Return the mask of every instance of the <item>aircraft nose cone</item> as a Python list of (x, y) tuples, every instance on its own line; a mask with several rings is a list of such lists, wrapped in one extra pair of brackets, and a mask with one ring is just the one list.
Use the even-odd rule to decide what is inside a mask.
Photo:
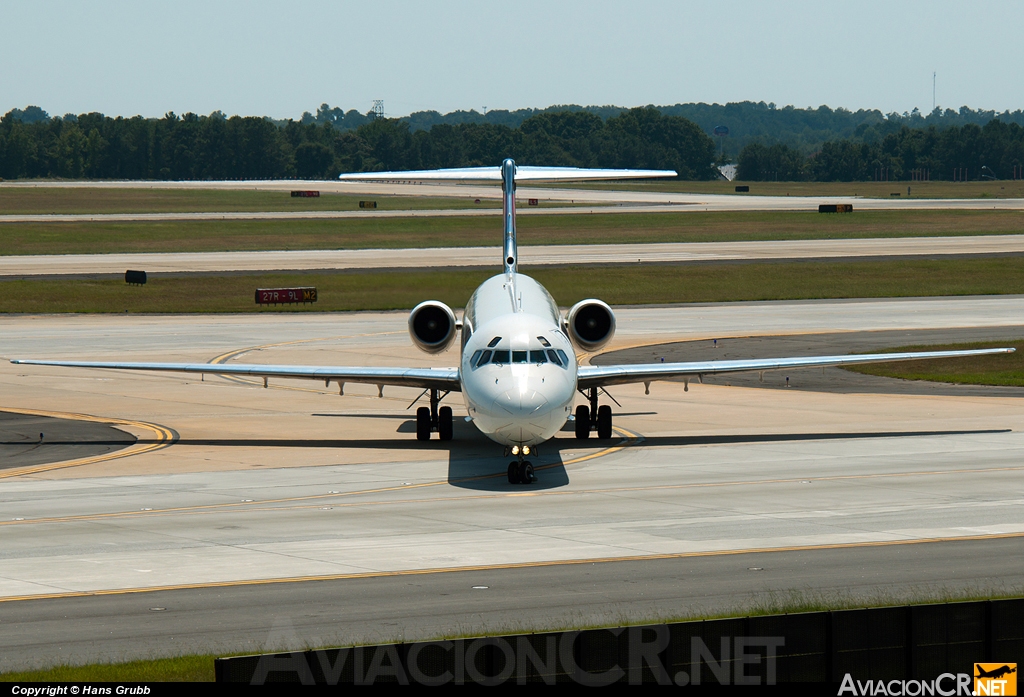
[(548, 403), (546, 397), (536, 390), (509, 390), (499, 395), (495, 401), (495, 407), (517, 417), (528, 416), (543, 409)]

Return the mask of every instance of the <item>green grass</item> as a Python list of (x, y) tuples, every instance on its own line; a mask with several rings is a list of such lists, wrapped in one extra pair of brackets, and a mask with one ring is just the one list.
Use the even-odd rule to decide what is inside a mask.
[[(0, 255), (142, 252), (197, 252), (247, 250), (455, 247), (498, 245), (501, 239), (500, 215), (481, 217), (381, 218), (325, 220), (259, 221), (176, 221), (133, 223), (86, 222), (74, 223), (0, 223)], [(809, 212), (707, 212), (624, 214), (532, 215), (518, 218), (519, 240), (521, 245), (837, 239), (1010, 234), (1024, 233), (1024, 211), (859, 211), (852, 214), (825, 215)]]
[[(265, 211), (330, 211), (359, 210), (359, 200), (374, 200), (381, 210), (482, 208), (501, 208), (498, 193), (491, 199), (482, 199), (479, 204), (471, 197), (387, 196), (362, 195), (358, 196), (324, 192), (318, 198), (292, 198), (289, 191), (192, 189), (155, 189), (80, 187), (49, 187), (0, 186), (0, 212), (7, 214), (143, 213), (162, 212), (242, 212)], [(319, 182), (295, 181), (293, 188), (297, 190), (318, 190)]]
[(0, 673), (0, 682), (179, 682), (214, 682), (214, 655), (191, 655), (182, 657), (148, 660), (140, 660), (122, 663), (96, 664), (81, 666), (60, 666), (44, 669), (18, 672)]
[(864, 374), (903, 379), (962, 384), (1006, 386), (1024, 386), (1024, 339), (1010, 341), (899, 347), (882, 352), (962, 350), (1003, 347), (1013, 347), (1018, 350), (1010, 355), (999, 354), (987, 356), (851, 366), (846, 369)]
[[(560, 305), (567, 306), (585, 297), (597, 297), (616, 305), (833, 298), (1024, 294), (1024, 259), (1010, 257), (978, 259), (661, 265), (621, 265), (602, 267), (545, 267), (524, 270), (548, 288)], [(0, 312), (13, 313), (110, 312), (178, 313), (339, 311), (408, 309), (424, 299), (436, 299), (461, 308), (479, 283), (495, 273), (491, 270), (469, 270), (325, 273), (206, 275), (166, 277), (154, 274), (147, 286), (133, 287), (116, 278), (21, 280), (0, 281)], [(316, 285), (320, 301), (306, 306), (282, 306), (261, 310), (254, 303), (254, 290), (259, 287), (287, 287)]]

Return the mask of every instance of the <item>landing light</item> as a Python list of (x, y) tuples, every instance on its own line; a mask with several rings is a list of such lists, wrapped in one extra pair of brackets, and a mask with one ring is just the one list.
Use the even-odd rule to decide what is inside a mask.
[(522, 451), (524, 455), (529, 455), (530, 453), (530, 448), (527, 444), (522, 447)]
[(513, 455), (518, 455), (520, 451), (520, 449), (518, 445), (513, 445), (511, 451)]

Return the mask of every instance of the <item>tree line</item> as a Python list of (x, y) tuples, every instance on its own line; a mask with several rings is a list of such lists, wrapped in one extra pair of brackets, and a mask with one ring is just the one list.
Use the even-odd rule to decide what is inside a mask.
[(751, 143), (741, 151), (738, 160), (737, 179), (748, 181), (809, 181), (934, 180), (969, 180), (1021, 178), (1021, 166), (1024, 162), (1024, 126), (993, 119), (983, 126), (970, 124), (942, 129), (932, 126), (921, 128), (902, 127), (873, 143), (847, 139), (825, 142), (817, 152), (806, 155), (798, 149), (782, 144)]
[[(682, 117), (694, 122), (709, 135), (718, 126), (726, 126), (730, 132), (720, 143), (727, 159), (734, 159), (745, 146), (753, 142), (769, 145), (781, 143), (807, 154), (818, 151), (825, 142), (839, 140), (874, 143), (903, 128), (925, 128), (932, 126), (942, 129), (973, 124), (982, 126), (994, 119), (1024, 126), (1024, 110), (998, 112), (962, 106), (958, 110), (937, 107), (927, 114), (917, 110), (885, 113), (877, 109), (850, 110), (825, 106), (798, 108), (791, 105), (778, 107), (773, 103), (744, 101), (724, 104), (682, 103), (655, 107), (664, 115)], [(419, 111), (400, 118), (409, 123), (411, 131), (428, 130), (436, 125), (487, 124), (517, 128), (526, 120), (539, 114), (570, 111), (586, 111), (607, 120), (628, 110), (617, 106), (556, 105), (542, 109), (488, 110), (483, 113), (473, 110), (460, 110), (443, 114), (436, 111)], [(301, 123), (329, 124), (340, 130), (355, 129), (367, 122), (369, 117), (352, 109), (345, 111), (324, 103), (315, 113), (303, 112)]]
[(342, 129), (333, 124), (289, 120), (278, 123), (261, 117), (226, 117), (218, 111), (208, 116), (167, 114), (161, 119), (110, 117), (96, 113), (51, 118), (37, 107), (13, 111), (0, 119), (0, 178), (55, 178), (203, 180), (295, 178), (309, 179), (332, 178), (343, 172), (380, 171), (495, 165), (507, 156), (534, 165), (628, 168), (675, 169), (683, 180), (714, 179), (714, 141), (695, 124), (683, 117), (666, 115), (651, 107), (628, 109), (606, 119), (585, 111), (561, 111), (536, 114), (514, 126), (484, 123), (438, 124), (427, 130), (413, 130), (406, 119), (368, 119), (354, 129)]

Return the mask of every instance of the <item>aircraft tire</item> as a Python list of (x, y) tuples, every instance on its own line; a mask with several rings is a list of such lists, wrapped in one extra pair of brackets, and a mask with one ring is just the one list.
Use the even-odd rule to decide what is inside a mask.
[(589, 438), (590, 430), (590, 414), (589, 407), (585, 405), (578, 405), (575, 411), (575, 435), (577, 439), (582, 440)]
[(431, 428), (431, 419), (430, 408), (426, 407), (419, 407), (417, 411), (416, 428), (417, 440), (422, 441), (426, 441), (430, 440)]
[(601, 405), (598, 410), (597, 426), (598, 438), (605, 440), (612, 438), (612, 411), (610, 405)]
[(438, 415), (439, 419), (438, 426), (438, 431), (440, 440), (445, 441), (450, 441), (453, 437), (453, 422), (452, 409), (446, 406), (440, 408)]
[(519, 474), (519, 480), (521, 484), (531, 484), (534, 480), (534, 467), (529, 461), (525, 461), (520, 465)]
[(519, 462), (513, 461), (509, 464), (507, 473), (509, 484), (520, 484), (519, 473)]

